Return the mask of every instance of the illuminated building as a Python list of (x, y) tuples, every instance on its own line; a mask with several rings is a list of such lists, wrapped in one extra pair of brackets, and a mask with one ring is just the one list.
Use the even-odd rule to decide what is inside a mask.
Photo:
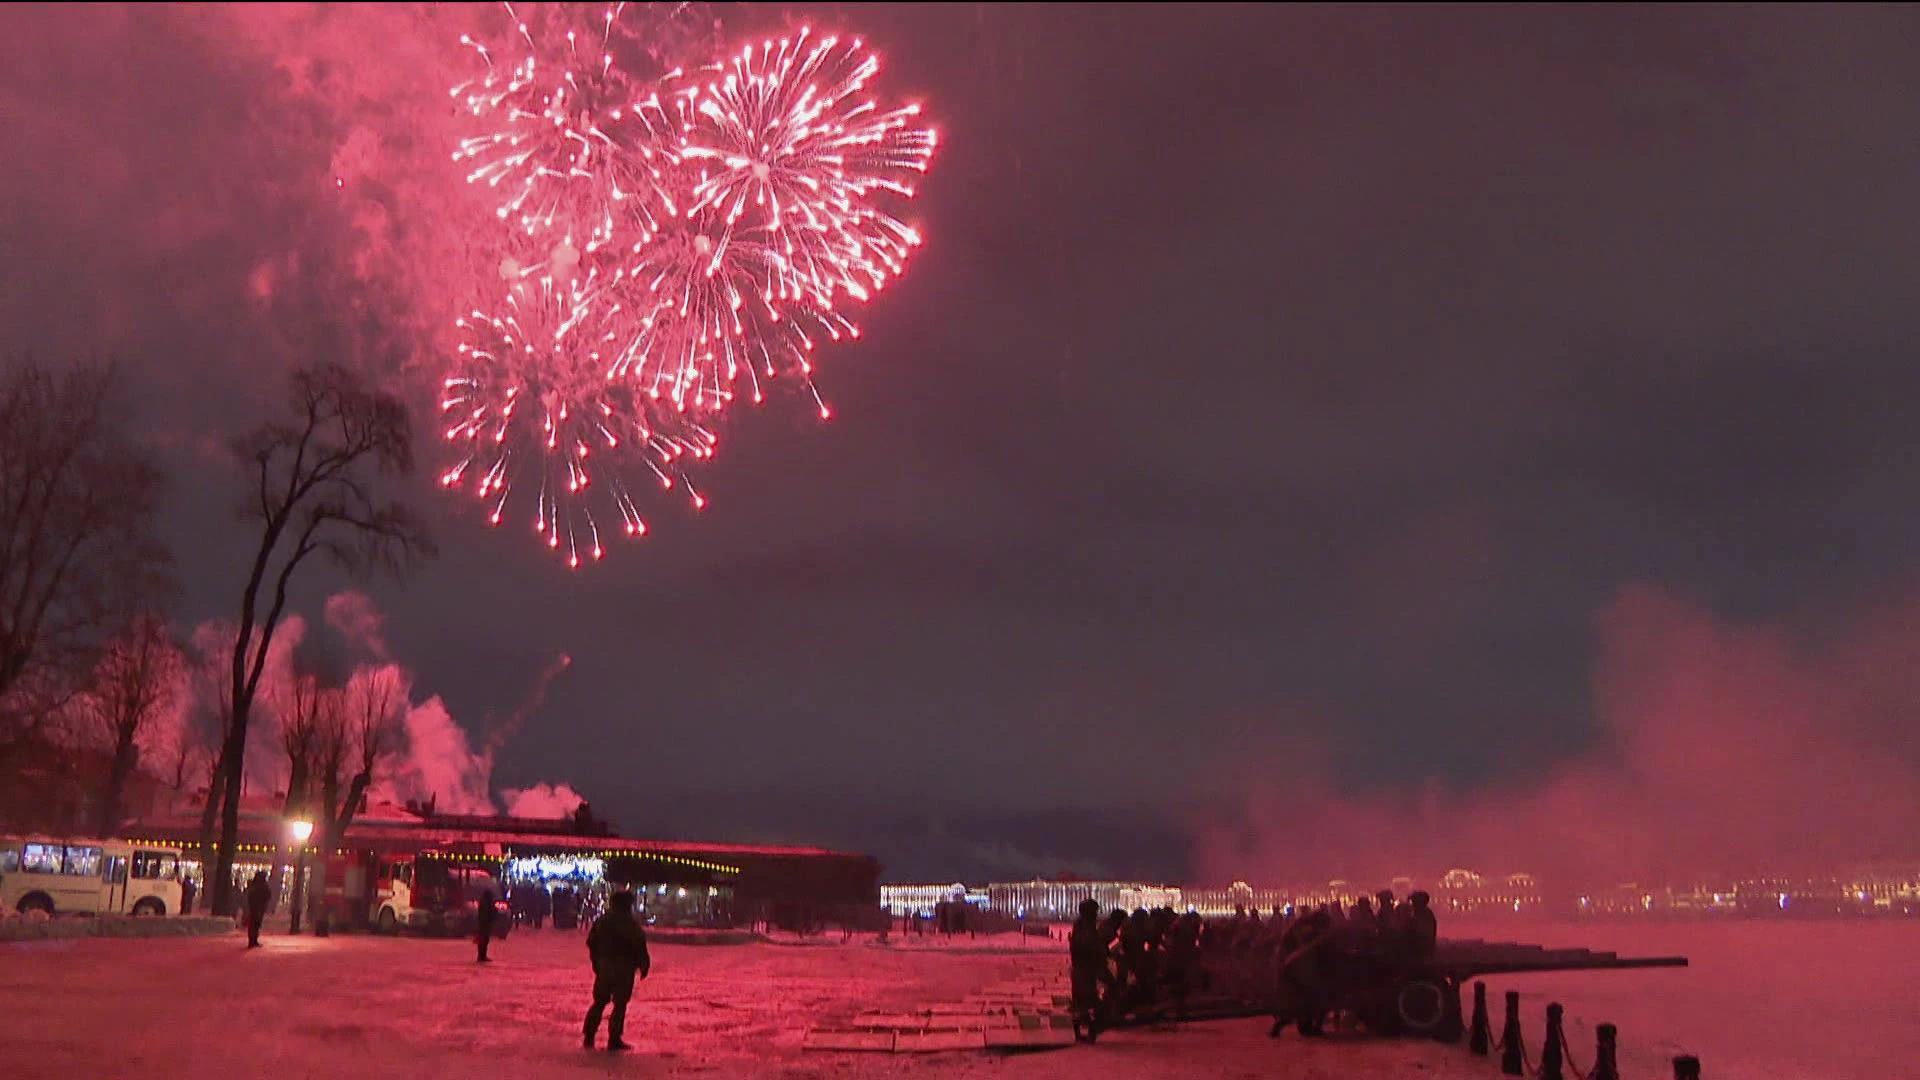
[(1243, 881), (1237, 881), (1223, 888), (1188, 888), (1180, 890), (1184, 903), (1175, 906), (1181, 910), (1193, 910), (1206, 917), (1230, 916), (1237, 910), (1266, 914), (1276, 907), (1283, 909), (1294, 901), (1290, 891), (1276, 888), (1256, 888)]
[(1175, 887), (1126, 882), (1058, 881), (1033, 880), (1028, 882), (989, 884), (986, 890), (989, 909), (1019, 918), (1052, 921), (1069, 921), (1075, 917), (1080, 903), (1087, 899), (1095, 900), (1103, 911), (1118, 907), (1128, 910), (1169, 906), (1182, 911), (1181, 890)]
[(901, 884), (880, 886), (880, 904), (891, 916), (900, 917), (909, 913), (929, 917), (940, 903), (959, 902), (970, 902), (968, 890), (961, 882), (947, 885)]

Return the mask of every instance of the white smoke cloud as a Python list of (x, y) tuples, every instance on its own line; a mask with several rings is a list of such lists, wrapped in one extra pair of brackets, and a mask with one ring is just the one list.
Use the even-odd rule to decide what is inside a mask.
[(570, 816), (587, 800), (565, 782), (555, 785), (536, 783), (525, 789), (504, 789), (502, 794), (508, 814), (516, 817), (553, 818)]
[(462, 814), (491, 814), (499, 811), (490, 794), (492, 755), (474, 752), (466, 729), (459, 725), (437, 695), (408, 708), (404, 720), (406, 749), (389, 774), (388, 787), (396, 801), (432, 799), (438, 812)]
[(384, 618), (372, 600), (363, 593), (349, 589), (330, 596), (325, 602), (324, 617), (327, 624), (351, 646), (376, 661), (385, 661), (390, 657), (383, 633)]
[[(382, 631), (384, 616), (367, 595), (350, 589), (328, 597), (323, 610), (324, 625), (366, 660), (350, 672), (349, 685), (374, 679), (393, 680), (402, 706), (401, 745), (373, 782), (373, 799), (398, 804), (431, 801), (438, 813), (493, 814), (502, 810), (493, 793), (493, 772), (503, 733), (476, 749), (476, 738), (453, 716), (438, 695), (415, 701), (412, 674), (392, 659)], [(218, 619), (195, 626), (189, 638), (189, 665), (179, 703), (143, 741), (143, 759), (149, 773), (171, 772), (185, 742), (196, 741), (200, 763), (189, 780), (191, 788), (204, 785), (206, 767), (217, 753), (230, 698), (230, 668), (235, 628)], [(310, 630), (298, 614), (286, 616), (276, 631), (252, 711), (244, 788), (250, 798), (285, 792), (290, 765), (275, 735), (277, 712), (296, 676), (295, 656)], [(538, 783), (500, 792), (507, 814), (555, 818), (572, 814), (585, 798), (566, 783)], [(507, 734), (537, 708), (546, 685), (570, 663), (563, 655), (538, 674), (533, 695), (507, 726)]]
[[(288, 771), (287, 762), (274, 745), (278, 703), (285, 700), (294, 676), (294, 655), (305, 638), (308, 625), (299, 614), (287, 615), (276, 628), (249, 713), (248, 744), (242, 791), (251, 795), (284, 790)], [(237, 628), (226, 620), (213, 620), (196, 625), (189, 637), (190, 667), (184, 712), (195, 727), (195, 736), (210, 745), (209, 753), (217, 754), (231, 710), (231, 663)]]

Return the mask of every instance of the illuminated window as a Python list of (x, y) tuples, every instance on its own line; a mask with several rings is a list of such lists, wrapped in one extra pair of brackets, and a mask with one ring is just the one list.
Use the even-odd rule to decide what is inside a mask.
[(177, 873), (177, 857), (170, 853), (154, 851), (137, 851), (134, 855), (132, 863), (132, 875), (135, 879), (146, 880), (172, 879)]
[(100, 875), (102, 851), (99, 847), (69, 846), (65, 850), (65, 859), (64, 874), (71, 876), (80, 876), (95, 877)]
[(61, 845), (29, 843), (24, 846), (22, 869), (30, 873), (56, 874), (61, 872), (64, 855), (64, 850)]

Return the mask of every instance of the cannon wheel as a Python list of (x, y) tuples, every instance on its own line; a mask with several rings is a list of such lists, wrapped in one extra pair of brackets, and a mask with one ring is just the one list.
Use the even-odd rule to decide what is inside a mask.
[(1417, 976), (1406, 981), (1395, 989), (1393, 1001), (1395, 1018), (1403, 1030), (1411, 1034), (1443, 1040), (1457, 1039), (1462, 1029), (1457, 985), (1442, 978), (1430, 976)]

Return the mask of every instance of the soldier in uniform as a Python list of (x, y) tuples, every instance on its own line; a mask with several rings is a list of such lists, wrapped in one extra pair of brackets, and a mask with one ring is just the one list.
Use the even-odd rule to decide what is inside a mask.
[(1409, 897), (1409, 911), (1406, 917), (1406, 947), (1411, 957), (1418, 962), (1431, 961), (1437, 946), (1437, 919), (1430, 907), (1430, 896), (1424, 891), (1415, 891)]
[(1349, 908), (1347, 921), (1349, 930), (1357, 935), (1362, 934), (1370, 934), (1377, 926), (1370, 898), (1362, 896)]
[(1377, 924), (1384, 929), (1396, 915), (1398, 908), (1393, 891), (1389, 888), (1380, 890), (1375, 894), (1375, 916)]
[(1099, 905), (1094, 899), (1085, 899), (1079, 906), (1078, 917), (1070, 935), (1070, 972), (1072, 992), (1072, 1020), (1076, 1042), (1083, 1038), (1090, 1043), (1096, 1039), (1102, 1025), (1101, 990), (1114, 979), (1110, 967), (1106, 932), (1099, 924)]
[(1317, 911), (1298, 918), (1283, 936), (1278, 951), (1278, 995), (1270, 1037), (1278, 1037), (1291, 1018), (1302, 1037), (1318, 1037), (1324, 1034), (1323, 1023), (1327, 1007), (1329, 974), (1326, 953), (1333, 936), (1327, 911)]
[(1176, 918), (1167, 939), (1162, 980), (1173, 1000), (1176, 1019), (1183, 1021), (1187, 1018), (1186, 1006), (1188, 995), (1199, 975), (1199, 941), (1201, 930), (1201, 919), (1197, 913), (1189, 912)]
[(1135, 910), (1122, 929), (1120, 937), (1121, 959), (1120, 984), (1118, 988), (1122, 1017), (1135, 1008), (1151, 1004), (1157, 983), (1158, 957), (1152, 942), (1152, 918), (1145, 908)]
[(644, 930), (633, 913), (634, 897), (633, 892), (622, 890), (612, 895), (609, 910), (595, 921), (586, 938), (594, 977), (592, 1002), (585, 1019), (583, 1045), (591, 1050), (606, 1006), (611, 1003), (612, 1013), (608, 1023), (608, 1052), (618, 1052), (631, 1048), (623, 1039), (627, 1007), (632, 995), (635, 974), (644, 980), (650, 973), (650, 958)]
[(1101, 936), (1108, 954), (1107, 973), (1104, 982), (1104, 996), (1102, 1006), (1104, 1024), (1110, 1025), (1125, 1013), (1124, 983), (1126, 974), (1121, 939), (1128, 920), (1127, 912), (1122, 908), (1116, 907), (1110, 910), (1101, 924)]

